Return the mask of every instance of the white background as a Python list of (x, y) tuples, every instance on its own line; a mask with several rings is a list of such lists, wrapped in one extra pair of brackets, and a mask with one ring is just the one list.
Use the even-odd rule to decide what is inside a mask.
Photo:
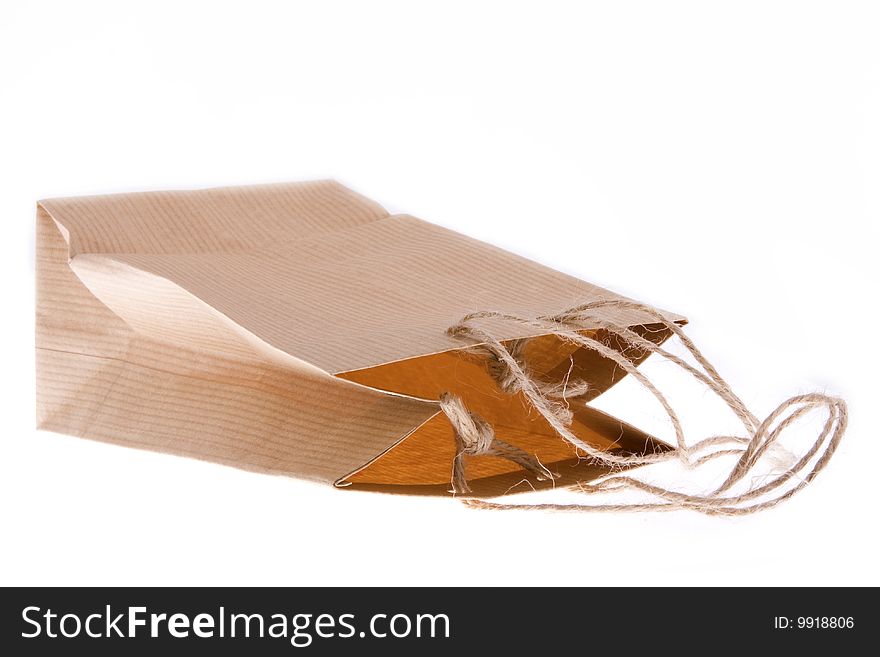
[[(0, 16), (0, 198), (3, 236), (2, 460), (0, 470), (0, 584), (442, 584), (879, 584), (877, 553), (878, 369), (876, 300), (880, 157), (880, 17), (871, 3), (811, 2), (667, 3), (155, 2), (4, 2)], [(33, 430), (33, 219), (36, 199), (53, 196), (297, 180), (332, 177), (387, 206), (467, 233), (641, 300), (689, 315), (691, 334), (761, 417), (788, 395), (819, 388), (849, 400), (852, 419), (845, 441), (830, 465), (806, 491), (771, 512), (723, 520), (680, 512), (656, 515), (491, 513), (468, 510), (454, 501), (358, 493)], [(649, 399), (623, 383), (602, 404), (667, 438), (670, 430)], [(705, 395), (696, 394), (681, 410), (701, 432), (726, 422)]]

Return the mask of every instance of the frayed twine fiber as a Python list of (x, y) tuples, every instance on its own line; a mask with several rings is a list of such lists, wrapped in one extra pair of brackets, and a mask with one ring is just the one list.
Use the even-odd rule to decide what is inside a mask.
[(555, 478), (555, 475), (545, 468), (537, 459), (521, 449), (495, 438), (493, 427), (479, 416), (469, 411), (460, 398), (449, 393), (443, 393), (440, 398), (441, 408), (452, 423), (458, 444), (458, 450), (453, 462), (452, 489), (457, 495), (472, 492), (466, 480), (463, 459), (465, 455), (488, 455), (502, 457), (517, 463), (541, 480)]
[[(762, 421), (758, 420), (677, 324), (669, 321), (656, 309), (636, 302), (621, 300), (600, 300), (575, 307), (552, 316), (526, 318), (501, 312), (483, 311), (469, 314), (447, 330), (450, 335), (480, 344), (474, 348), (490, 354), (488, 370), (503, 391), (509, 394), (522, 393), (530, 405), (548, 422), (557, 434), (592, 461), (612, 468), (612, 473), (594, 482), (577, 484), (574, 489), (586, 495), (630, 490), (646, 494), (650, 500), (643, 503), (555, 504), (507, 504), (466, 497), (463, 502), (471, 507), (500, 510), (618, 511), (663, 511), (687, 509), (710, 515), (743, 515), (770, 508), (789, 498), (807, 486), (827, 464), (842, 439), (848, 420), (847, 406), (843, 399), (820, 393), (799, 394), (783, 402)], [(582, 441), (569, 429), (573, 417), (566, 401), (587, 391), (584, 383), (564, 381), (562, 385), (539, 381), (529, 375), (522, 360), (523, 341), (514, 341), (508, 348), (478, 324), (487, 319), (512, 321), (549, 333), (578, 347), (592, 350), (613, 361), (656, 397), (668, 416), (675, 431), (676, 449), (659, 454), (625, 455), (607, 452)], [(609, 331), (641, 351), (655, 352), (687, 372), (723, 400), (745, 427), (745, 436), (713, 436), (688, 445), (678, 416), (664, 395), (625, 354), (593, 338), (578, 334), (582, 324)], [(490, 424), (468, 410), (459, 398), (444, 392), (439, 403), (453, 426), (459, 448), (453, 463), (452, 488), (457, 495), (469, 493), (463, 462), (464, 455), (497, 455), (512, 460), (542, 479), (555, 477), (535, 457), (496, 438)], [(815, 441), (796, 462), (764, 484), (736, 494), (730, 490), (749, 473), (790, 425), (811, 411), (826, 408), (827, 420)], [(633, 476), (619, 474), (620, 469), (678, 459), (682, 466), (691, 470), (721, 456), (738, 456), (724, 483), (706, 494), (687, 494), (646, 482)], [(595, 310), (614, 307), (644, 312), (676, 336), (697, 363), (698, 368), (628, 328), (596, 316)], [(793, 478), (798, 483), (786, 489), (781, 488)]]

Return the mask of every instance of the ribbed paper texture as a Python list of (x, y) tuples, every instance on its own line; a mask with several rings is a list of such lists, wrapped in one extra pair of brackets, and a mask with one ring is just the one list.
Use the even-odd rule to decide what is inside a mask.
[[(37, 389), (39, 426), (60, 432), (212, 460), (250, 469), (335, 482), (371, 463), (432, 418), (422, 439), (440, 443), (425, 472), (428, 481), (443, 472), (451, 439), (438, 412), (431, 368), (443, 363), (424, 359), (443, 353), (458, 355), (463, 345), (444, 330), (468, 312), (490, 308), (537, 316), (597, 298), (614, 299), (617, 295), (505, 251), (410, 216), (388, 214), (379, 205), (331, 181), (279, 185), (45, 200), (38, 205)], [(616, 381), (615, 374), (596, 357), (549, 345), (546, 371), (576, 360), (583, 375), (594, 377), (597, 393)], [(516, 326), (500, 325), (493, 329), (501, 340), (538, 335)], [(609, 311), (608, 318), (635, 327), (647, 321), (637, 313)], [(400, 458), (397, 468), (413, 462), (413, 473), (426, 469), (417, 452)], [(511, 464), (486, 465), (485, 477), (510, 471)], [(524, 440), (542, 429), (526, 427)], [(520, 411), (510, 410), (512, 428)], [(464, 380), (464, 388), (484, 385)]]

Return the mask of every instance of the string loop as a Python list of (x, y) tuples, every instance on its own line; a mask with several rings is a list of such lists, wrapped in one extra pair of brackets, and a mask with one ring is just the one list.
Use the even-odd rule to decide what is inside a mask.
[[(818, 392), (790, 397), (761, 422), (678, 325), (650, 306), (627, 300), (599, 300), (573, 307), (555, 315), (533, 318), (492, 311), (473, 312), (448, 329), (448, 335), (475, 343), (474, 348), (488, 354), (487, 368), (501, 390), (509, 394), (522, 394), (531, 406), (547, 421), (556, 433), (587, 458), (609, 468), (610, 474), (591, 483), (579, 483), (574, 489), (586, 495), (628, 490), (647, 494), (652, 500), (643, 503), (555, 504), (530, 505), (497, 503), (471, 498), (464, 500), (470, 506), (494, 509), (549, 509), (569, 511), (637, 511), (688, 509), (711, 515), (741, 515), (769, 508), (787, 499), (805, 487), (825, 467), (841, 441), (847, 425), (848, 413), (845, 400)], [(488, 319), (518, 323), (612, 360), (656, 398), (673, 426), (676, 444), (673, 450), (655, 454), (631, 455), (609, 453), (584, 442), (571, 430), (572, 414), (568, 402), (588, 391), (586, 383), (565, 381), (555, 384), (538, 380), (527, 371), (522, 355), (526, 340), (516, 340), (506, 346), (479, 323)], [(637, 366), (634, 357), (626, 357), (629, 348), (620, 351), (583, 332), (584, 327), (606, 330), (643, 355), (645, 351), (659, 355), (678, 366), (719, 397), (742, 423), (745, 435), (714, 436), (688, 444), (679, 416), (664, 395)], [(491, 425), (469, 411), (459, 398), (444, 392), (440, 404), (453, 426), (459, 446), (453, 465), (453, 492), (471, 493), (464, 471), (464, 454), (492, 454), (513, 460), (541, 478), (554, 477), (535, 457), (496, 438)], [(647, 465), (676, 458), (682, 466), (691, 470), (717, 458), (738, 456), (723, 483), (710, 493), (688, 494), (646, 482), (630, 474), (619, 474), (620, 468)], [(731, 490), (745, 479), (764, 455), (780, 450), (778, 439), (791, 425), (809, 413), (824, 410), (828, 415), (818, 437), (795, 462), (757, 486), (738, 492)], [(676, 337), (698, 365), (694, 366), (626, 326), (610, 321), (602, 311), (610, 308), (638, 311)], [(786, 489), (782, 487), (797, 477), (798, 483)]]

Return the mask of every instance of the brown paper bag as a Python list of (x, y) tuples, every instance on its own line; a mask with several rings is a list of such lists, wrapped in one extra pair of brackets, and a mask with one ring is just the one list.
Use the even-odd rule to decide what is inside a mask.
[[(436, 402), (444, 391), (454, 393), (495, 428), (496, 434), (562, 475), (557, 484), (586, 480), (608, 472), (581, 459), (519, 396), (501, 393), (480, 355), (445, 330), (467, 313), (489, 307), (536, 317), (591, 299), (620, 299), (614, 294), (502, 250), (407, 215), (390, 215), (381, 206), (331, 181), (277, 185), (43, 200), (37, 211), (37, 423), (40, 428), (130, 446), (199, 458), (261, 472), (283, 474), (363, 489), (447, 494), (456, 444), (453, 429)], [(492, 332), (505, 343), (529, 336), (525, 356), (534, 375), (587, 381), (589, 399), (604, 392), (625, 374), (612, 360), (531, 328), (498, 321)], [(662, 442), (598, 410), (583, 405), (575, 410), (571, 430), (584, 442), (610, 452), (641, 453), (666, 449)], [(475, 495), (499, 495), (525, 479), (535, 488), (548, 485), (511, 460), (477, 455), (468, 461), (468, 475)], [(661, 344), (670, 331), (636, 310), (606, 308), (599, 314)], [(585, 325), (583, 331), (614, 347), (615, 336)], [(671, 320), (683, 324), (683, 318), (664, 313)]]

